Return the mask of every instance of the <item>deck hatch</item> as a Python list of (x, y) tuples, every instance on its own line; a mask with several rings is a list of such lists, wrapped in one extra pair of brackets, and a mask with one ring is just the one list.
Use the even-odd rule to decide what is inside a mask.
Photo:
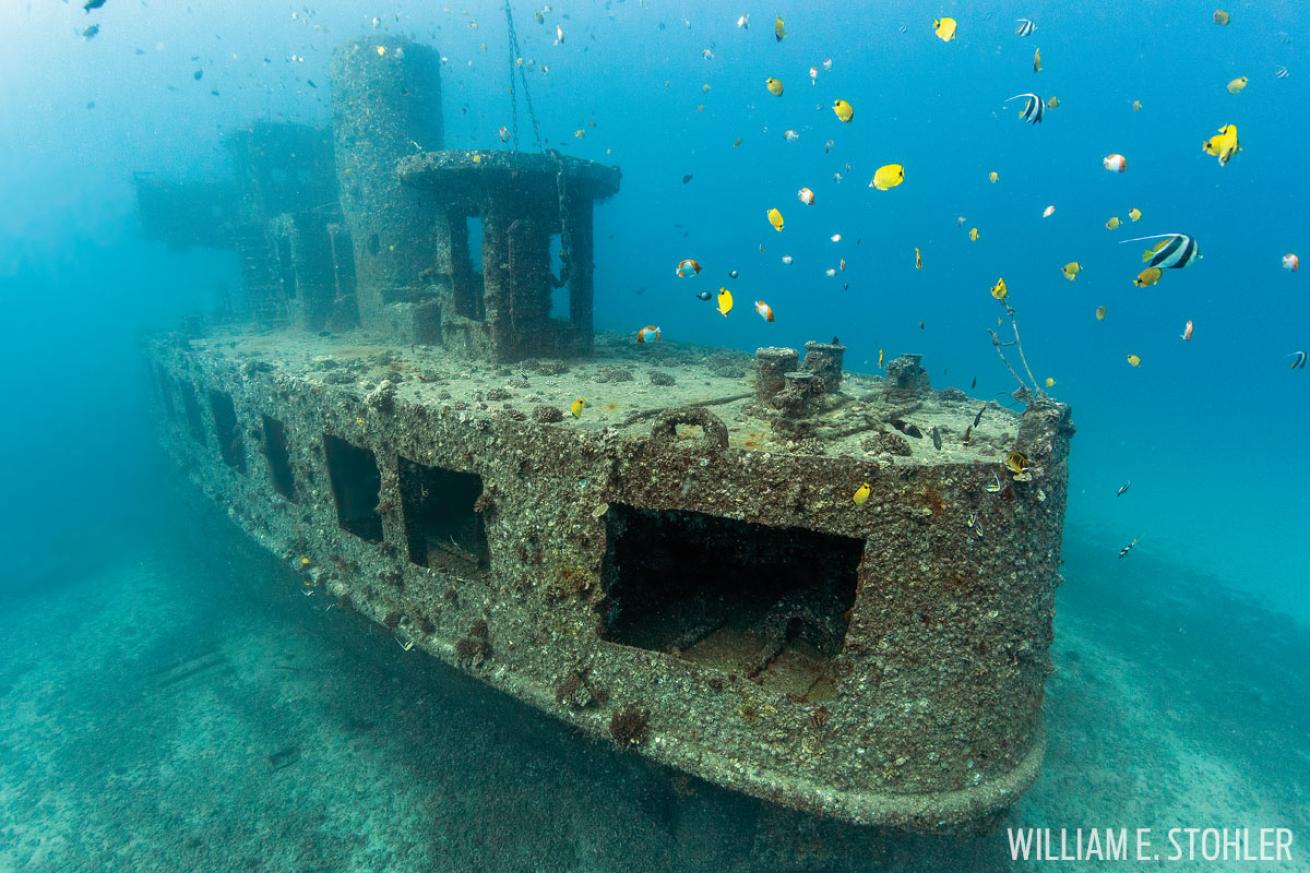
[(482, 478), (477, 475), (424, 464), (399, 457), (398, 468), (408, 553), (412, 563), (458, 574), (482, 573), (489, 569), (489, 553), (483, 519), (475, 507), (483, 489)]
[(324, 435), (324, 444), (330, 480), (340, 528), (361, 538), (374, 542), (381, 542), (383, 538), (382, 520), (378, 510), (381, 485), (381, 475), (374, 452), (367, 448), (359, 447), (333, 435)]
[(601, 576), (607, 596), (603, 606), (604, 637), (614, 642), (664, 652), (753, 677), (803, 696), (812, 692), (827, 674), (826, 663), (841, 650), (855, 593), (864, 541), (805, 529), (774, 527), (689, 511), (663, 511), (611, 503), (606, 518), (607, 547)]

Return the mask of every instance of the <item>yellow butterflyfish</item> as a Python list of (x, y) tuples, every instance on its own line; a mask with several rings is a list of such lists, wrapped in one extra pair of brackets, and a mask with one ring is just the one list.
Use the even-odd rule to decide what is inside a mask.
[(733, 307), (733, 297), (731, 291), (725, 287), (721, 287), (717, 297), (717, 310), (726, 318)]

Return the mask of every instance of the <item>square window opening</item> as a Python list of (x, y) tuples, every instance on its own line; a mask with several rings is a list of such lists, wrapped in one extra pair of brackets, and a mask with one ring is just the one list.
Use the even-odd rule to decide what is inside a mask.
[(368, 541), (379, 542), (383, 540), (382, 520), (378, 510), (381, 486), (381, 477), (375, 454), (372, 450), (354, 445), (338, 437), (325, 434), (324, 445), (330, 481), (336, 506), (339, 526), (344, 530)]
[(211, 389), (208, 393), (220, 454), (229, 467), (242, 473), (246, 470), (243, 446), (233, 401), (229, 394)]
[(279, 420), (262, 414), (262, 428), (263, 448), (268, 464), (271, 481), (276, 492), (289, 500), (296, 500), (294, 473), (291, 466), (288, 441), (285, 424)]
[(800, 528), (774, 527), (688, 511), (661, 511), (612, 503), (606, 515), (607, 546), (601, 575), (606, 597), (602, 604), (602, 637), (616, 643), (663, 652), (753, 679), (763, 685), (808, 700), (826, 699), (834, 690), (831, 661), (842, 649), (854, 600), (864, 541)]
[(474, 575), (488, 572), (490, 557), (482, 514), (475, 508), (484, 488), (481, 476), (423, 464), (400, 457), (398, 468), (409, 560), (416, 564), (456, 575)]

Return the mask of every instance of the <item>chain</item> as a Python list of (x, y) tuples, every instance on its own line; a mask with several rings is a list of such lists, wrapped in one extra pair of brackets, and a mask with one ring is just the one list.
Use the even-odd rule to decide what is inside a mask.
[(516, 75), (522, 86), (524, 100), (532, 127), (536, 147), (542, 149), (542, 140), (538, 121), (533, 104), (524, 68), (521, 62), (521, 51), (513, 18), (510, 0), (505, 1), (505, 12), (507, 21), (510, 82), (510, 92), (512, 108), (512, 127), (513, 151), (519, 152), (518, 109), (518, 101)]
[(532, 128), (534, 142), (537, 148), (544, 151), (555, 167), (557, 202), (560, 224), (561, 246), (561, 273), (557, 281), (557, 287), (567, 284), (571, 273), (571, 221), (569, 211), (568, 186), (563, 159), (555, 149), (544, 149), (538, 120), (532, 100), (524, 66), (521, 62), (521, 51), (511, 7), (511, 0), (505, 0), (505, 11), (508, 35), (508, 55), (512, 112), (512, 139), (514, 152), (519, 152), (518, 107), (518, 86), (521, 82), (524, 101)]
[(517, 112), (517, 102), (515, 68), (518, 42), (509, 0), (505, 2), (505, 13), (507, 18), (509, 63), (509, 88), (511, 99), (512, 120), (511, 129), (513, 140), (513, 152), (519, 152), (519, 142)]

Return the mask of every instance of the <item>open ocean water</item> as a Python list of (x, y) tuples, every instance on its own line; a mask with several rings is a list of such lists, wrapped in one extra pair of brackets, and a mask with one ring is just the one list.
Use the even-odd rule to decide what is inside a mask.
[[(1214, 2), (713, 2), (516, 2), (512, 5), (543, 139), (552, 149), (622, 167), (622, 191), (596, 211), (598, 327), (627, 332), (658, 324), (665, 340), (752, 349), (841, 335), (848, 369), (876, 373), (879, 354), (921, 353), (934, 384), (1005, 402), (1015, 386), (987, 338), (1003, 310), (988, 290), (1004, 276), (1036, 378), (1074, 409), (1075, 435), (1043, 776), (1004, 822), (1013, 828), (1289, 828), (1296, 838), (1290, 862), (1161, 861), (1163, 870), (1310, 869), (1310, 555), (1309, 370), (1291, 366), (1310, 345), (1310, 276), (1283, 268), (1285, 254), (1310, 254), (1306, 160), (1310, 30), (1305, 4), (1286, 0), (1227, 2), (1222, 26)], [(241, 281), (231, 252), (169, 249), (141, 238), (132, 172), (205, 180), (225, 173), (222, 136), (255, 120), (328, 123), (332, 49), (366, 33), (407, 36), (440, 50), (447, 148), (496, 148), (509, 116), (505, 13), (499, 2), (109, 1), (91, 12), (60, 0), (5, 0), (0, 7), (0, 352), (4, 404), (0, 480), (0, 870), (680, 870), (1015, 870), (1005, 830), (930, 837), (855, 829), (777, 809), (623, 755), (422, 656), (357, 615), (299, 595), (298, 579), (195, 493), (157, 452), (140, 340), (214, 304)], [(1204, 257), (1137, 288), (1145, 235), (1186, 233)], [(723, 283), (738, 270), (738, 312), (726, 320), (693, 292)], [(1201, 144), (1234, 124), (1242, 147), (1223, 167)], [(1042, 125), (1025, 124), (1007, 98), (1032, 91), (1047, 103)], [(905, 183), (884, 192), (868, 187), (875, 169), (903, 164)], [(705, 266), (696, 284), (672, 275), (686, 256)], [(933, 33), (943, 16), (959, 23), (953, 41)], [(753, 299), (769, 301), (773, 324), (749, 312)], [(1064, 863), (1065, 868), (1144, 869), (1131, 864)], [(839, 98), (855, 109), (847, 124), (830, 108)], [(1104, 168), (1110, 154), (1126, 156), (1125, 173)], [(786, 218), (781, 234), (765, 218), (776, 206)]]

